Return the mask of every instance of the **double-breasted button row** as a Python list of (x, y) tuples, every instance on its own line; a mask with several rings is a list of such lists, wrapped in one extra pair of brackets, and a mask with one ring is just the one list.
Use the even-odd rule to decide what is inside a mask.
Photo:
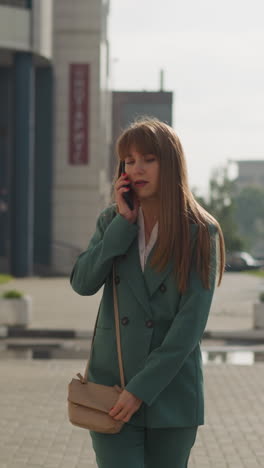
[[(124, 326), (128, 325), (130, 321), (128, 317), (124, 316), (126, 317), (122, 317), (121, 322), (122, 325)], [(145, 322), (145, 326), (148, 328), (153, 328), (154, 324), (154, 321), (152, 320), (148, 320)]]
[(123, 317), (121, 320), (122, 325), (124, 325), (124, 326), (129, 324), (129, 318), (127, 317)]
[(162, 293), (166, 292), (167, 289), (165, 285), (162, 283), (159, 288), (159, 289)]
[(153, 328), (154, 324), (153, 320), (147, 320), (145, 323), (146, 327), (149, 328)]

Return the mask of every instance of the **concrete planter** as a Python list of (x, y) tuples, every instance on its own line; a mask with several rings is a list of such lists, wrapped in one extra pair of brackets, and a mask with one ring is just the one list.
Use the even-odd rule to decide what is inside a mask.
[(5, 298), (0, 298), (0, 325), (15, 326), (27, 327), (32, 319), (32, 300), (31, 296), (24, 296), (20, 298), (9, 299)]
[(254, 328), (263, 329), (264, 329), (264, 302), (254, 303), (253, 318), (253, 324)]

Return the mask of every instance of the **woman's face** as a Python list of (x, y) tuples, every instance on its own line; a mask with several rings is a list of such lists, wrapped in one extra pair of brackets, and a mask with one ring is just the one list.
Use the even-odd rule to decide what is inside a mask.
[(150, 154), (142, 154), (138, 152), (132, 147), (129, 152), (129, 153), (125, 159), (125, 169), (129, 179), (131, 183), (131, 187), (135, 192), (139, 200), (154, 198), (158, 198), (159, 184), (159, 177), (160, 165), (157, 156)]

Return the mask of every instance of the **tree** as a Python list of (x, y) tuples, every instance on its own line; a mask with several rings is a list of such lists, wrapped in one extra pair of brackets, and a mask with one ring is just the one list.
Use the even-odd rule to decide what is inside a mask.
[(219, 168), (214, 170), (209, 182), (209, 196), (207, 200), (200, 196), (195, 195), (196, 200), (211, 214), (214, 216), (221, 226), (224, 236), (227, 251), (243, 250), (246, 245), (245, 239), (242, 238), (238, 231), (238, 225), (235, 216), (235, 208), (233, 196), (235, 191), (234, 182), (228, 178), (227, 168)]

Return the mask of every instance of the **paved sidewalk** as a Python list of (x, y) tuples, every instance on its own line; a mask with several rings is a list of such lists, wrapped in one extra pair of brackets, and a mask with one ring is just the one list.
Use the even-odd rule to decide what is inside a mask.
[[(35, 361), (27, 360), (0, 360), (0, 386), (1, 390), (0, 407), (0, 468), (96, 468), (95, 460), (88, 431), (71, 426), (67, 418), (67, 384), (76, 372), (83, 370), (83, 361), (68, 360)], [(263, 468), (264, 452), (264, 364), (258, 363), (251, 366), (235, 366), (224, 364), (209, 364), (205, 366), (206, 425), (199, 428), (197, 439), (190, 458), (189, 468)]]

